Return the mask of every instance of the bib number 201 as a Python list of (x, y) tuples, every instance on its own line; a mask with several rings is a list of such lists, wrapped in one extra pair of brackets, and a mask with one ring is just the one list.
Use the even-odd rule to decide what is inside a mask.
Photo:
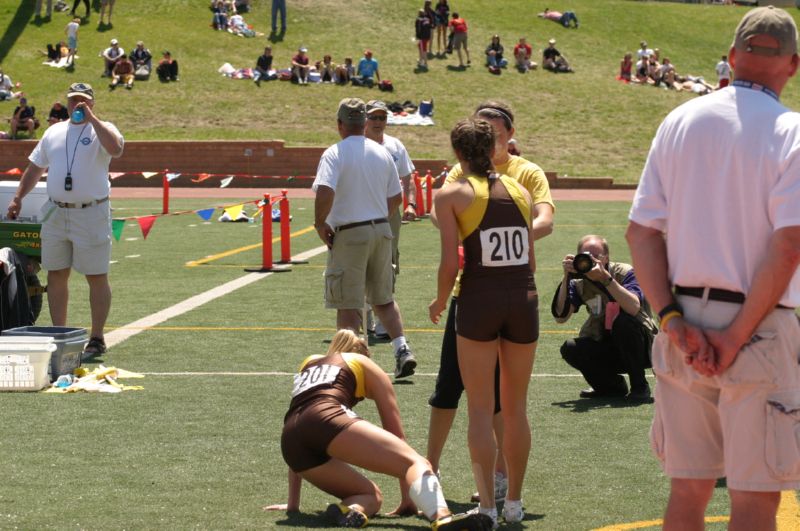
[(528, 263), (528, 254), (529, 250), (528, 231), (527, 227), (499, 227), (480, 231), (482, 254), (482, 265), (486, 267), (495, 267), (523, 265)]
[(312, 388), (319, 386), (333, 383), (340, 371), (340, 367), (332, 365), (324, 364), (311, 367), (294, 376), (294, 384), (292, 394), (292, 398)]

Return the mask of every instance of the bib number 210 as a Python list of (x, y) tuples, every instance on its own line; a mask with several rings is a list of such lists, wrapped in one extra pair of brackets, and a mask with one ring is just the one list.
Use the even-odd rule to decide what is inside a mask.
[(495, 267), (523, 265), (528, 263), (529, 244), (528, 237), (528, 229), (524, 227), (499, 227), (480, 231), (482, 254), (482, 265), (486, 267)]

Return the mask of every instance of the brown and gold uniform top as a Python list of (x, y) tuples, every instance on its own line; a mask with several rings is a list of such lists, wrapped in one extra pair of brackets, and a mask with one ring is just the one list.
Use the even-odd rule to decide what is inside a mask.
[(365, 397), (365, 380), (364, 371), (358, 359), (358, 355), (349, 353), (336, 353), (329, 355), (312, 355), (305, 359), (300, 366), (299, 373), (294, 376), (294, 382), (292, 392), (292, 398), (286, 418), (297, 410), (305, 407), (318, 400), (331, 400), (343, 405), (347, 408), (351, 408)]

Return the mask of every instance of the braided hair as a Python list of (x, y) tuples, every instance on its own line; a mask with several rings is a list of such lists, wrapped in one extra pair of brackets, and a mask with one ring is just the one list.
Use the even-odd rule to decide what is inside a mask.
[(495, 133), (491, 124), (482, 118), (467, 118), (458, 122), (451, 131), (451, 146), (467, 163), (472, 173), (479, 176), (486, 176), (494, 170), (491, 158), (495, 144)]

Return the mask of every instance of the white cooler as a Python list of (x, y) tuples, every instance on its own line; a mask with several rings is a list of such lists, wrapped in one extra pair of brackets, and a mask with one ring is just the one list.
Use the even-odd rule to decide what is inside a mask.
[[(18, 221), (26, 221), (36, 223), (40, 223), (41, 209), (48, 199), (47, 186), (46, 182), (40, 182), (23, 198), (21, 211), (18, 217)], [(0, 214), (3, 220), (7, 220), (6, 216), (8, 205), (11, 201), (16, 193), (19, 183), (16, 181), (0, 181)]]
[(50, 360), (52, 353), (58, 348), (51, 337), (0, 337), (0, 391), (38, 391), (50, 385)]

